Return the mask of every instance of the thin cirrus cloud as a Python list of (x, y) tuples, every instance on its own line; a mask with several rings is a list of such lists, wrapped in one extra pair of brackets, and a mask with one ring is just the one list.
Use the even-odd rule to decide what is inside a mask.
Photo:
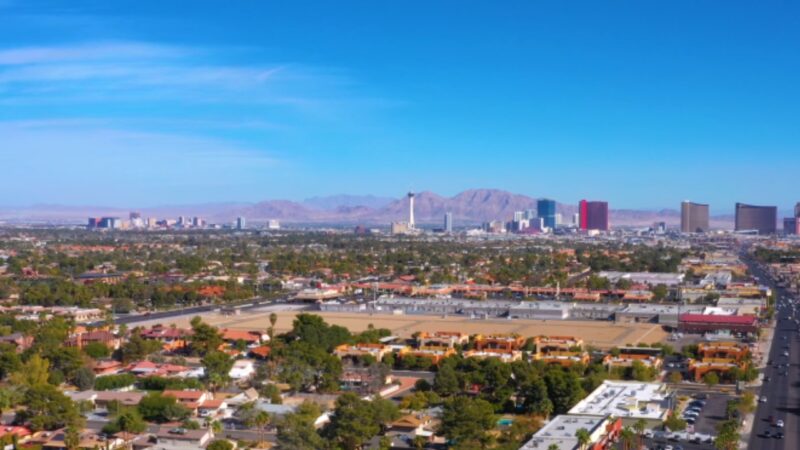
[(357, 86), (345, 72), (334, 68), (324, 68), (292, 63), (258, 62), (255, 56), (249, 58), (247, 63), (232, 63), (227, 60), (248, 50), (207, 49), (134, 42), (99, 42), (61, 46), (0, 49), (0, 90), (3, 104), (94, 103), (103, 101), (120, 102), (151, 102), (180, 101), (198, 103), (267, 105), (287, 108), (287, 113), (304, 114), (319, 118), (326, 112), (343, 107), (359, 108), (371, 103), (357, 92)]
[(155, 45), (143, 43), (94, 43), (63, 47), (24, 47), (12, 49), (0, 50), (0, 64), (5, 66), (12, 65), (41, 64), (71, 61), (111, 60), (143, 58), (174, 58), (191, 54), (191, 50), (173, 46)]
[[(61, 202), (76, 203), (124, 191), (131, 202), (150, 203), (152, 198), (167, 193), (176, 199), (185, 191), (187, 200), (225, 195), (229, 199), (249, 198), (257, 187), (276, 186), (305, 160), (306, 136), (323, 127), (343, 129), (356, 114), (382, 107), (381, 100), (364, 95), (358, 82), (339, 69), (260, 61), (254, 49), (207, 49), (134, 42), (97, 42), (65, 46), (0, 48), (0, 106), (0, 135), (4, 144), (0, 150), (0, 165), (22, 178), (9, 180), (9, 185), (31, 187), (13, 197), (24, 203), (47, 200), (57, 193)], [(53, 191), (54, 185), (74, 188)], [(127, 185), (137, 185), (135, 191), (121, 188)], [(101, 191), (93, 188), (99, 184), (109, 187)], [(41, 180), (32, 186), (28, 180)]]

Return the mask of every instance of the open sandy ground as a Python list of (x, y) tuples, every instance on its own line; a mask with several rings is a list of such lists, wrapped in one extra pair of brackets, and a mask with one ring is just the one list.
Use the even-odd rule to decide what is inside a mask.
[[(456, 331), (472, 334), (515, 333), (527, 337), (540, 335), (563, 336), (572, 336), (583, 339), (587, 344), (606, 349), (615, 346), (630, 344), (663, 342), (668, 335), (659, 325), (639, 323), (620, 323), (596, 321), (554, 321), (513, 319), (478, 320), (455, 316), (444, 317), (428, 315), (397, 315), (346, 313), (337, 313), (310, 311), (323, 317), (328, 323), (343, 326), (355, 332), (366, 330), (370, 324), (377, 328), (386, 328), (392, 330), (393, 334), (403, 337), (408, 337), (418, 331)], [(303, 311), (272, 310), (271, 309), (245, 312), (237, 316), (224, 316), (218, 313), (208, 313), (201, 315), (205, 321), (217, 327), (244, 330), (265, 330), (269, 325), (269, 315), (273, 312), (277, 313), (276, 334), (290, 330), (294, 317)], [(182, 327), (187, 327), (191, 316), (165, 320), (165, 324), (174, 323)]]

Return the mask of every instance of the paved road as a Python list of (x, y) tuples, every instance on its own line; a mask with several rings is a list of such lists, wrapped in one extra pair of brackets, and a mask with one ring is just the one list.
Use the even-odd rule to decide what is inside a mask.
[[(707, 444), (703, 443), (699, 444), (681, 441), (682, 442), (669, 441), (665, 439), (647, 439), (646, 437), (643, 441), (643, 445), (648, 449), (658, 450), (669, 445), (675, 448), (678, 444), (685, 450), (715, 450), (714, 445), (712, 444)], [(622, 443), (618, 443), (617, 448), (621, 450), (622, 448)]]
[[(157, 312), (153, 312), (148, 314), (121, 315), (114, 318), (117, 325), (125, 324), (127, 325), (131, 324), (154, 321), (165, 319), (174, 318), (210, 312), (225, 306), (234, 306), (232, 305), (202, 305), (174, 310)], [(251, 311), (257, 309), (266, 308), (271, 306), (275, 307), (280, 306), (291, 306), (295, 309), (301, 306), (307, 309), (310, 305), (305, 306), (289, 303), (280, 303), (273, 301), (261, 299), (255, 299), (250, 302), (243, 304), (238, 308), (242, 311)], [(96, 324), (101, 324), (101, 321)]]
[[(769, 284), (775, 289), (777, 300), (775, 333), (768, 360), (772, 362), (763, 372), (771, 380), (764, 383), (759, 394), (768, 400), (764, 403), (759, 403), (755, 416), (755, 420), (748, 447), (749, 449), (768, 450), (796, 450), (800, 448), (800, 370), (800, 345), (798, 345), (798, 327), (790, 318), (793, 314), (793, 307), (795, 299), (784, 290), (778, 289), (763, 270), (750, 263), (751, 272), (760, 278), (761, 282)], [(771, 425), (768, 421), (769, 416), (784, 421), (785, 425), (782, 431), (786, 434), (785, 439), (767, 438), (762, 435), (768, 429), (772, 434), (779, 429)], [(789, 364), (788, 368), (777, 368), (776, 364)], [(782, 356), (788, 346), (789, 357)]]
[[(260, 440), (262, 436), (260, 432), (256, 430), (252, 430), (248, 429), (244, 430), (237, 430), (225, 429), (219, 434), (217, 434), (217, 437), (223, 436), (230, 439), (237, 440), (256, 441)], [(86, 428), (99, 432), (109, 422), (96, 420), (87, 420), (86, 424)], [(266, 441), (271, 442), (277, 442), (276, 434), (275, 431), (267, 431), (263, 436)], [(160, 428), (158, 425), (149, 424), (146, 432), (154, 434), (157, 433)]]

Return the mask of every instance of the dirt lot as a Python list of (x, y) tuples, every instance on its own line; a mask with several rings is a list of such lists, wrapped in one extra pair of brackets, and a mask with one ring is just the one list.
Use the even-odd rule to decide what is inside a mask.
[[(374, 315), (351, 313), (323, 313), (316, 311), (312, 313), (322, 315), (328, 323), (344, 326), (353, 331), (364, 331), (370, 323), (377, 328), (388, 328), (396, 335), (406, 337), (418, 331), (458, 331), (470, 334), (515, 333), (524, 336), (549, 335), (574, 336), (582, 339), (588, 344), (602, 348), (640, 343), (652, 343), (664, 341), (668, 335), (659, 325), (636, 323), (616, 324), (612, 322), (582, 321), (502, 320), (476, 320), (459, 317), (441, 317), (425, 315)], [(269, 325), (269, 314), (274, 311), (261, 311), (257, 312), (246, 312), (239, 316), (223, 316), (217, 313), (203, 314), (203, 320), (218, 327), (245, 330), (265, 330)], [(299, 311), (275, 311), (278, 316), (276, 327), (278, 333), (288, 331), (291, 327), (292, 321)], [(182, 327), (188, 327), (189, 317), (169, 320)]]

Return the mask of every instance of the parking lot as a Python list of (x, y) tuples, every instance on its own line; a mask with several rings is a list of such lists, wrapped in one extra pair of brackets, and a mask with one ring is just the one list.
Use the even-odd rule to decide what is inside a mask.
[(716, 435), (718, 427), (722, 422), (726, 420), (726, 409), (728, 401), (733, 399), (732, 396), (720, 394), (710, 394), (706, 400), (706, 404), (702, 409), (692, 429), (697, 433)]

